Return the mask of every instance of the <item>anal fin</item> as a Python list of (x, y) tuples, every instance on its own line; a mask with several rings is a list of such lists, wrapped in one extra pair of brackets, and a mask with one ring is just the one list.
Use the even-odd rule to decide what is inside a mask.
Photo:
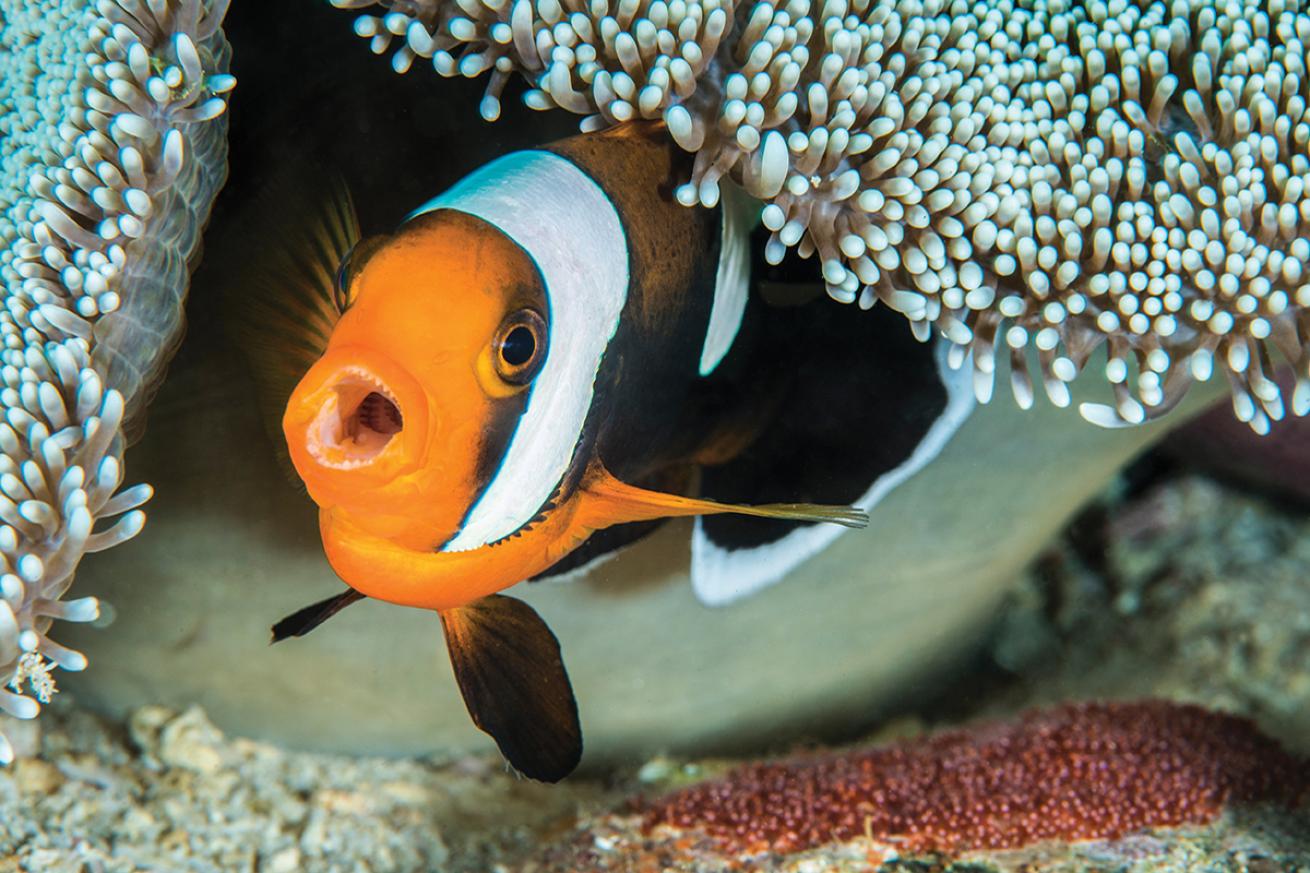
[(504, 595), (491, 595), (459, 608), (439, 612), (452, 666), (469, 714), (478, 728), (491, 736), (511, 766), (531, 779), (556, 783), (574, 771), (582, 755), (582, 737), (576, 702), (556, 638), (538, 614), (526, 603)]

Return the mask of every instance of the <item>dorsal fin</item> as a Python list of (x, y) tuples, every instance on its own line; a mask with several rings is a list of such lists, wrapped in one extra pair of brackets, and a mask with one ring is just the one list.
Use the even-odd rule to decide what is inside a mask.
[(350, 301), (348, 284), (340, 273), (361, 238), (354, 207), (344, 181), (330, 174), (326, 182), (311, 181), (307, 172), (267, 190), (253, 205), (244, 235), (247, 253), (229, 245), (231, 256), (250, 255), (228, 286), (224, 299), (225, 319), (230, 334), (248, 361), (258, 390), (261, 413), (283, 467), (295, 482), (281, 431), (281, 421), (286, 403), (298, 381), (324, 351), (334, 327)]
[(493, 738), (511, 766), (530, 778), (546, 782), (558, 782), (575, 769), (582, 755), (582, 737), (576, 702), (561, 656), (558, 641), (540, 616), (524, 602), (502, 595), (490, 595), (467, 605), (440, 613), (452, 666), (466, 705), (475, 724)]

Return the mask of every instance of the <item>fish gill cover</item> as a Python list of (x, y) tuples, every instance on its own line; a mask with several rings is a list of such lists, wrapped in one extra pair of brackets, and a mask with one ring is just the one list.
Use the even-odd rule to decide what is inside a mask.
[(1083, 417), (1106, 427), (1138, 423), (1168, 412), (1194, 381), (1226, 376), (1237, 416), (1261, 434), (1285, 414), (1284, 396), (1273, 378), (1277, 351), (1295, 367), (1294, 414), (1310, 412), (1310, 83), (1307, 72), (1310, 14), (1289, 0), (758, 0), (330, 0), (341, 9), (385, 8), (384, 14), (358, 16), (354, 30), (403, 73), (420, 57), (445, 76), (491, 74), (481, 114), (497, 118), (500, 93), (513, 72), (528, 80), (527, 105), (582, 113), (584, 130), (636, 119), (662, 119), (679, 145), (697, 156), (691, 178), (676, 192), (683, 203), (715, 204), (728, 177), (765, 202), (766, 258), (778, 263), (790, 248), (817, 259), (830, 296), (868, 308), (879, 300), (904, 314), (921, 340), (940, 330), (953, 344), (952, 362), (962, 366), (971, 352), (977, 398), (991, 399), (998, 357), (1010, 359), (1011, 393), (1024, 408), (1035, 399), (1027, 355), (1035, 345), (1038, 374), (1051, 403), (1069, 405), (1069, 385), (1102, 345), (1113, 404), (1081, 404)]
[[(182, 333), (182, 304), (200, 229), (226, 172), (225, 96), (235, 82), (226, 72), (229, 49), (219, 29), (228, 0), (1, 0), (0, 22), (0, 275), (5, 290), (0, 324), (0, 669), (0, 713), (32, 719), (54, 689), (51, 669), (83, 670), (86, 657), (49, 639), (52, 620), (90, 621), (100, 612), (94, 596), (63, 601), (82, 555), (122, 543), (141, 531), (149, 486), (122, 488), (123, 421), (142, 406)], [(13, 759), (13, 748), (0, 731), (0, 763)]]

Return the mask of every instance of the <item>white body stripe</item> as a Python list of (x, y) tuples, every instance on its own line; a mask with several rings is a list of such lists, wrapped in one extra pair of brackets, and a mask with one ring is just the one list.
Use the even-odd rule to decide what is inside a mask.
[(626, 238), (619, 215), (607, 195), (589, 176), (568, 160), (543, 150), (512, 153), (480, 168), (412, 214), (417, 215), (440, 209), (452, 209), (481, 218), (504, 232), (531, 256), (542, 275), (549, 304), (549, 345), (546, 359), (534, 382), (529, 400), (497, 472), (467, 515), (459, 533), (442, 550), (462, 551), (481, 547), (510, 535), (530, 521), (549, 498), (572, 463), (574, 450), (591, 406), (595, 381), (603, 355), (617, 328), (627, 298), (629, 266)]
[(759, 204), (731, 183), (724, 185), (721, 213), (720, 253), (716, 276), (713, 303), (699, 363), (699, 375), (710, 375), (730, 350), (741, 326), (747, 303), (750, 278), (750, 233), (759, 218)]
[[(774, 542), (748, 549), (726, 550), (712, 542), (704, 533), (701, 518), (697, 516), (693, 533), (691, 568), (692, 587), (698, 599), (708, 606), (722, 606), (754, 593), (779, 580), (799, 564), (820, 552), (849, 529), (832, 524), (817, 524), (796, 528)], [(950, 440), (975, 408), (976, 403), (972, 388), (972, 362), (967, 362), (957, 369), (951, 369), (947, 362), (948, 343), (939, 340), (934, 356), (947, 394), (946, 405), (909, 457), (901, 464), (878, 477), (867, 492), (853, 503), (870, 514), (885, 496), (933, 460)]]

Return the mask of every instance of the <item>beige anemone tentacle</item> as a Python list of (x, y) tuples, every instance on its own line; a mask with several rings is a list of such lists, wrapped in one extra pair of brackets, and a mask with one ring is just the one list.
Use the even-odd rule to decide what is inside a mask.
[[(144, 400), (180, 337), (189, 261), (196, 252), (199, 233), (226, 172), (226, 95), (235, 82), (226, 72), (229, 50), (219, 28), (228, 0), (99, 0), (95, 3), (5, 0), (0, 5), (0, 160), (0, 274), (5, 290), (0, 316), (0, 670), (0, 713), (31, 719), (55, 689), (51, 669), (84, 670), (87, 658), (54, 642), (48, 634), (54, 620), (91, 621), (100, 613), (95, 597), (64, 599), (82, 555), (112, 547), (138, 534), (145, 522), (140, 507), (152, 494), (147, 484), (123, 488), (123, 422)], [(12, 760), (13, 748), (0, 732), (0, 761)]]
[(1310, 17), (1297, 0), (975, 0), (525, 0), (330, 0), (337, 8), (386, 10), (357, 17), (354, 29), (380, 54), (397, 45), (392, 65), (402, 72), (424, 57), (443, 75), (491, 75), (482, 114), (494, 119), (507, 75), (517, 72), (529, 81), (528, 105), (583, 113), (585, 129), (639, 118), (664, 120), (678, 144), (697, 155), (692, 176), (677, 194), (684, 203), (716, 204), (721, 180), (729, 178), (766, 203), (761, 219), (772, 233), (766, 255), (777, 262), (791, 249), (816, 257), (831, 297), (867, 308), (880, 301), (904, 314), (922, 340), (937, 331), (954, 344), (957, 365), (971, 357), (978, 399), (990, 399), (999, 356), (1011, 360), (1011, 392), (1023, 407), (1034, 402), (1030, 355), (1049, 401), (1068, 405), (1069, 385), (1098, 350), (1114, 403), (1082, 405), (1083, 416), (1106, 427), (1133, 424), (1167, 413), (1193, 382), (1221, 373), (1230, 381), (1236, 415), (1262, 433), (1285, 414), (1285, 400), (1272, 376), (1277, 352), (1295, 368), (1294, 414), (1310, 412)]

